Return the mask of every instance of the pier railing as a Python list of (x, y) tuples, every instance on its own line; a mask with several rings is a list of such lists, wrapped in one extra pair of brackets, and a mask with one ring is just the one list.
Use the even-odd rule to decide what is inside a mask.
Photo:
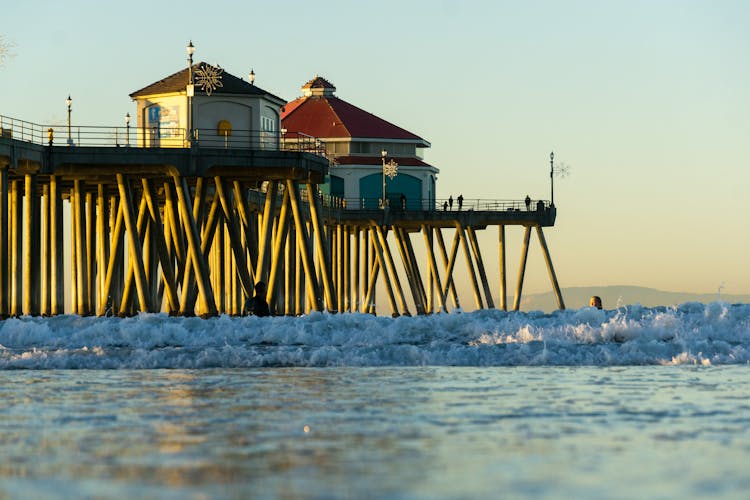
[[(385, 204), (391, 211), (431, 211), (435, 212), (480, 211), (507, 212), (523, 212), (542, 211), (550, 208), (550, 202), (546, 200), (530, 200), (528, 205), (525, 200), (481, 199), (463, 199), (461, 204), (454, 198), (451, 203), (450, 198), (416, 199), (400, 199), (397, 193), (393, 197), (389, 196)], [(383, 208), (381, 198), (348, 198), (331, 195), (323, 194), (322, 198), (324, 207), (336, 208), (350, 210), (379, 210)]]
[(156, 126), (152, 127), (118, 126), (89, 126), (61, 124), (43, 125), (0, 115), (0, 138), (15, 139), (39, 145), (98, 147), (109, 147), (158, 148), (171, 147), (180, 148), (199, 147), (219, 149), (252, 149), (278, 151), (295, 151), (313, 153), (325, 157), (325, 145), (320, 139), (301, 133), (285, 133), (251, 130), (227, 130), (195, 128), (190, 135), (185, 128)]

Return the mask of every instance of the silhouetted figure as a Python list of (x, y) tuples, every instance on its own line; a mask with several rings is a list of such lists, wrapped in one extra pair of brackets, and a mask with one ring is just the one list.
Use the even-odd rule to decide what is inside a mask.
[(602, 302), (600, 297), (598, 296), (592, 296), (590, 299), (589, 306), (594, 307), (598, 309), (602, 309)]
[(444, 211), (447, 211), (448, 207), (448, 201), (444, 201), (443, 208)]
[(458, 203), (458, 209), (459, 211), (462, 209), (463, 201), (463, 197), (460, 193), (457, 199)]
[(525, 199), (526, 210), (529, 211), (530, 211), (531, 202), (531, 198), (527, 195)]
[(453, 203), (453, 200), (452, 195), (450, 195), (448, 201), (449, 207), (452, 212)]
[(247, 300), (245, 307), (246, 313), (261, 317), (269, 316), (270, 312), (268, 304), (265, 299), (266, 291), (266, 287), (265, 283), (260, 281), (255, 284), (255, 295)]

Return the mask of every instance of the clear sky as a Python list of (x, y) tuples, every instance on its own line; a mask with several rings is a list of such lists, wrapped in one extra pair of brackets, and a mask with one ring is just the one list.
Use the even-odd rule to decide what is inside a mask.
[[(191, 38), (196, 47), (195, 59), (218, 64), (237, 77), (255, 69), (257, 86), (290, 100), (300, 95), (300, 86), (317, 74), (336, 84), (338, 96), (422, 136), (432, 143), (425, 160), (439, 168), (438, 198), (461, 193), (468, 199), (520, 199), (526, 196), (549, 199), (549, 152), (571, 169), (568, 178), (555, 180), (556, 226), (545, 231), (561, 286), (638, 285), (674, 291), (711, 293), (724, 283), (723, 293), (750, 293), (750, 28), (750, 3), (744, 0), (512, 1), (449, 0), (357, 2), (353, 1), (131, 2), (27, 0), (2, 5), (0, 33), (15, 44), (13, 57), (0, 69), (0, 114), (41, 124), (65, 122), (67, 94), (73, 98), (73, 122), (88, 125), (122, 125), (125, 112), (135, 113), (128, 94), (186, 66), (185, 45)], [(525, 292), (548, 291), (549, 282), (533, 238)], [(522, 231), (510, 230), (509, 276), (514, 280)], [(497, 267), (496, 253), (484, 255), (490, 266)], [(497, 241), (495, 230), (482, 240)]]

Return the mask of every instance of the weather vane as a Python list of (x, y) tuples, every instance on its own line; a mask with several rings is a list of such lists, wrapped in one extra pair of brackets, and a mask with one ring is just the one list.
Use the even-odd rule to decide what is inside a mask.
[(205, 91), (208, 96), (218, 88), (223, 87), (222, 79), (223, 69), (218, 65), (215, 67), (208, 64), (202, 64), (195, 72), (195, 82), (198, 87)]

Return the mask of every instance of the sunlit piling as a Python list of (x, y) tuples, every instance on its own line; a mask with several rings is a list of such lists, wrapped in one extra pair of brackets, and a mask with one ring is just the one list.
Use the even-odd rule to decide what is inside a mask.
[[(142, 311), (186, 315), (240, 314), (257, 281), (267, 281), (267, 299), (274, 314), (297, 315), (314, 311), (374, 313), (377, 308), (395, 315), (426, 314), (462, 308), (456, 272), (467, 279), (475, 308), (507, 308), (506, 226), (522, 227), (524, 232), (512, 310), (520, 309), (532, 228), (535, 229), (559, 308), (565, 307), (542, 228), (555, 224), (556, 207), (540, 200), (533, 211), (522, 202), (464, 204), (463, 210), (448, 211), (431, 199), (420, 203), (421, 209), (361, 208), (372, 204), (323, 197), (318, 190), (329, 168), (328, 160), (317, 152), (279, 150), (86, 146), (49, 144), (10, 136), (0, 137), (0, 315), (131, 315)], [(499, 291), (495, 301), (477, 231), (498, 227)]]

